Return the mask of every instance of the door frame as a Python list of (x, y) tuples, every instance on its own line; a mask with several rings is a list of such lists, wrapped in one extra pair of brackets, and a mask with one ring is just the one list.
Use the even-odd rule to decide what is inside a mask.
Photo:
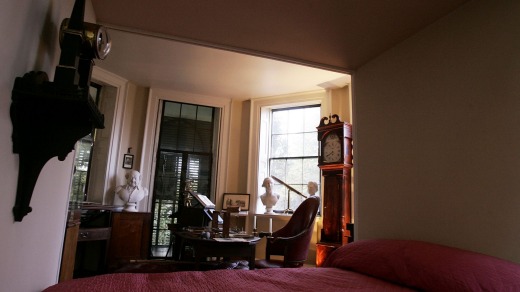
[[(156, 159), (159, 136), (159, 128), (161, 116), (162, 101), (171, 101), (220, 108), (221, 114), (218, 136), (218, 146), (214, 158), (215, 163), (213, 168), (215, 180), (215, 185), (211, 188), (215, 195), (215, 206), (220, 201), (227, 184), (227, 176), (224, 174), (228, 164), (228, 151), (231, 110), (231, 99), (169, 90), (152, 88), (149, 92), (149, 96), (146, 116), (145, 131), (143, 137), (143, 148), (141, 158), (141, 169), (139, 170), (142, 175), (142, 184), (148, 186), (151, 191), (154, 187), (154, 178), (156, 166)], [(153, 200), (152, 196), (147, 196), (146, 211), (151, 212)]]

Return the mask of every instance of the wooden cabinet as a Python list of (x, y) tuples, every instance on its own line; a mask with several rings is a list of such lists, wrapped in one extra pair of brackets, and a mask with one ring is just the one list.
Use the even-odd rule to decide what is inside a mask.
[(151, 221), (151, 213), (114, 211), (113, 206), (85, 206), (81, 212), (81, 221), (78, 215), (74, 225), (69, 222), (64, 243), (64, 247), (60, 277), (60, 281), (97, 275), (113, 271), (131, 260), (138, 260), (147, 259), (149, 255), (149, 248)]
[(78, 222), (68, 223), (67, 225), (64, 242), (60, 271), (59, 282), (68, 280), (73, 279), (73, 274), (74, 270), (77, 242), (79, 231), (79, 219)]
[(112, 212), (112, 228), (108, 256), (108, 270), (111, 271), (132, 260), (138, 260), (147, 259), (149, 255), (149, 248), (151, 221), (151, 213), (135, 212)]
[(106, 259), (111, 233), (111, 212), (108, 207), (95, 206), (83, 206), (81, 212), (81, 223), (76, 235), (76, 254), (74, 264), (74, 278), (79, 278), (92, 276), (102, 274), (106, 272)]
[(106, 227), (102, 228), (80, 228), (79, 230), (79, 234), (77, 240), (78, 242), (89, 241), (109, 240), (110, 238), (111, 232), (111, 228), (109, 227)]

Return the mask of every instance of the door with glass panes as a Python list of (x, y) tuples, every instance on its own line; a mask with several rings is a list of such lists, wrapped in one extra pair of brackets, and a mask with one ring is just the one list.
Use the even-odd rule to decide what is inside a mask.
[(153, 188), (153, 203), (152, 208), (153, 220), (151, 244), (152, 250), (152, 257), (163, 257), (168, 249), (171, 234), (168, 225), (176, 221), (175, 215), (181, 205), (187, 179), (191, 182), (191, 188), (194, 192), (202, 194), (212, 198), (211, 189), (212, 181), (213, 150), (217, 149), (215, 140), (218, 122), (217, 123), (219, 109), (211, 107), (167, 101), (163, 101), (162, 114), (156, 160), (156, 165)]

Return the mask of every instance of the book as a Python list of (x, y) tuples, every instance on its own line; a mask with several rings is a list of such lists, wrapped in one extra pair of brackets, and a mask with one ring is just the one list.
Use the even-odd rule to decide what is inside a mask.
[(206, 196), (201, 194), (195, 194), (195, 196), (194, 196), (204, 208), (215, 208), (215, 204)]

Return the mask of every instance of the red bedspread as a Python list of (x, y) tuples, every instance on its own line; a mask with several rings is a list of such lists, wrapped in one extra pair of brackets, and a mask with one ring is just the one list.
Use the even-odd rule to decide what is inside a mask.
[(414, 240), (391, 240), (379, 239), (359, 241), (341, 247), (333, 252), (327, 260), (324, 265), (354, 271), (392, 282), (416, 288), (422, 291), (495, 291), (520, 291), (520, 265), (509, 261), (482, 254), (446, 246)]
[(142, 273), (132, 274), (111, 274), (67, 281), (47, 288), (44, 292), (65, 291), (109, 292), (114, 291), (234, 291), (316, 291), (320, 292), (339, 291), (412, 291), (411, 289), (426, 291), (520, 291), (520, 265), (490, 256), (439, 245), (417, 241), (403, 240), (366, 240), (356, 242), (340, 247), (329, 256), (323, 267), (319, 268), (248, 270), (217, 270), (202, 272), (181, 272), (146, 274)]
[(105, 292), (114, 291), (138, 291), (142, 292), (155, 291), (286, 291), (344, 291), (348, 290), (365, 291), (413, 291), (406, 288), (397, 286), (381, 280), (350, 271), (333, 268), (302, 268), (300, 269), (271, 269), (250, 271), (246, 270), (217, 270), (202, 272), (181, 272), (146, 274), (111, 274), (68, 281), (47, 288), (44, 292), (65, 291), (86, 291), (90, 292), (101, 291)]

